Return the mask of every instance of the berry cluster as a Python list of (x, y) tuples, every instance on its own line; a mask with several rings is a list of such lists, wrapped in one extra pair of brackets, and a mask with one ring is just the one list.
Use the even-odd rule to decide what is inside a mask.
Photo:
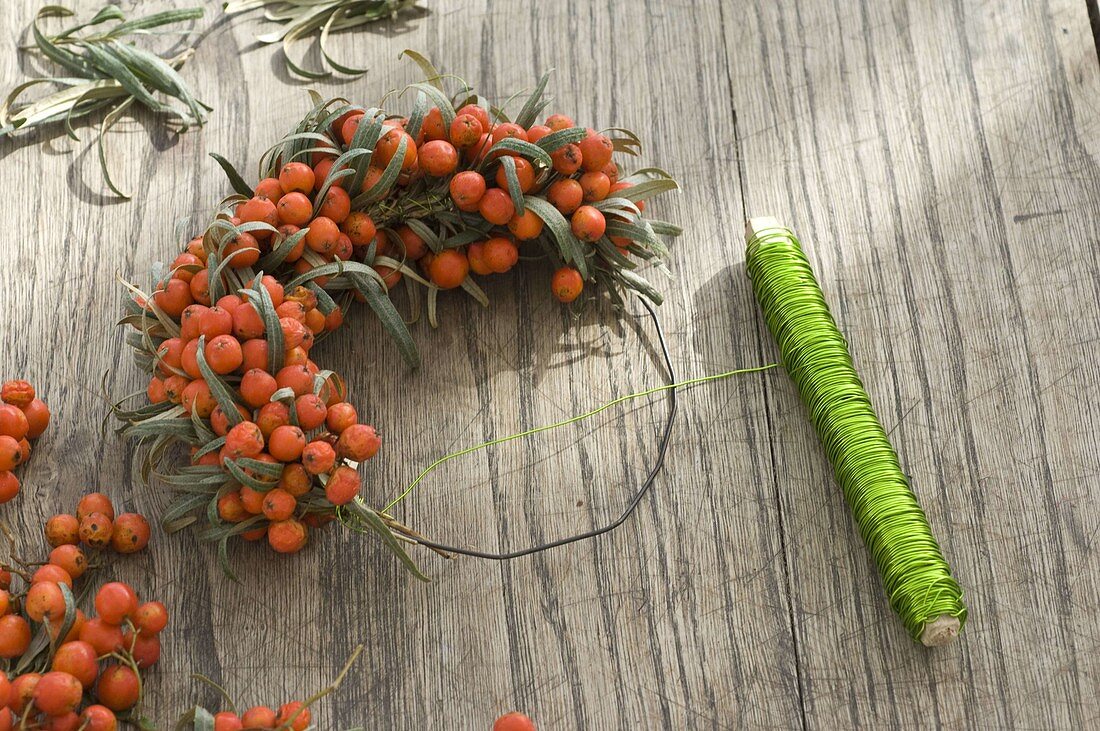
[[(259, 182), (253, 187), (225, 160), (217, 156), (237, 194), (226, 199), (203, 234), (191, 240), (149, 296), (134, 285), (124, 322), (139, 331), (128, 339), (151, 378), (145, 395), (150, 403), (132, 410), (116, 408), (128, 433), (149, 447), (143, 471), (157, 474), (179, 494), (164, 521), (170, 529), (205, 519), (205, 538), (223, 543), (231, 537), (266, 538), (277, 552), (295, 552), (307, 542), (307, 528), (330, 520), (343, 505), (360, 525), (383, 534), (392, 550), (403, 552), (391, 535), (392, 520), (355, 499), (361, 486), (356, 464), (375, 455), (380, 442), (373, 428), (360, 424), (339, 377), (315, 364), (309, 354), (316, 339), (339, 328), (349, 307), (358, 300), (372, 308), (411, 365), (420, 361), (405, 322), (390, 299), (391, 289), (403, 280), (412, 292), (428, 289), (428, 319), (435, 325), (438, 293), (458, 287), (485, 304), (488, 298), (471, 276), (506, 273), (522, 258), (543, 256), (552, 266), (551, 293), (564, 303), (602, 292), (618, 305), (627, 289), (658, 302), (661, 296), (635, 270), (641, 262), (658, 261), (668, 252), (660, 237), (678, 235), (678, 226), (641, 217), (647, 198), (677, 187), (667, 174), (653, 167), (625, 176), (612, 155), (637, 153), (638, 139), (624, 130), (594, 131), (559, 113), (536, 122), (548, 103), (542, 99), (546, 76), (513, 120), (465, 87), (449, 99), (438, 74), (421, 58), (430, 79), (410, 87), (418, 97), (410, 114), (399, 116), (334, 100), (318, 103), (290, 134), (261, 157)], [(175, 441), (191, 447), (191, 465), (166, 471), (160, 463)]]
[[(168, 624), (168, 610), (159, 601), (141, 602), (136, 592), (124, 582), (106, 582), (94, 596), (95, 615), (88, 616), (76, 606), (75, 585), (93, 566), (79, 544), (97, 551), (111, 547), (121, 553), (132, 553), (147, 545), (149, 528), (143, 517), (133, 514), (114, 515), (113, 506), (103, 494), (94, 493), (81, 498), (76, 515), (56, 515), (46, 523), (45, 533), (52, 548), (47, 562), (38, 566), (14, 559), (0, 571), (0, 655), (14, 677), (0, 669), (0, 730), (23, 729), (113, 731), (121, 718), (131, 720), (141, 697), (141, 671), (157, 663), (161, 655), (160, 633)], [(13, 590), (13, 574), (22, 580), (23, 589)]]
[(13, 470), (28, 460), (31, 453), (31, 441), (36, 439), (44, 433), (49, 424), (50, 412), (46, 404), (36, 396), (34, 387), (26, 380), (12, 380), (4, 383), (0, 389), (0, 398), (3, 402), (0, 406), (0, 504), (12, 500), (20, 492), (20, 482)]
[(302, 702), (294, 701), (282, 705), (277, 712), (268, 706), (253, 706), (240, 715), (231, 711), (217, 712), (213, 717), (213, 731), (240, 731), (244, 729), (279, 729), (285, 731), (304, 731), (311, 726), (311, 711)]
[[(158, 344), (156, 370), (146, 390), (151, 403), (178, 407), (180, 419), (198, 419), (209, 426), (211, 440), (191, 448), (193, 466), (217, 473), (226, 469), (237, 480), (231, 488), (217, 491), (216, 512), (221, 521), (239, 526), (243, 539), (266, 539), (278, 553), (293, 553), (305, 546), (309, 527), (318, 527), (332, 518), (333, 507), (349, 503), (360, 491), (360, 475), (348, 462), (361, 462), (375, 456), (382, 442), (372, 426), (360, 424), (356, 408), (346, 401), (343, 381), (331, 372), (324, 373), (308, 356), (317, 336), (340, 324), (339, 308), (325, 315), (319, 311), (317, 294), (301, 285), (288, 292), (272, 275), (261, 276), (240, 294), (227, 294), (212, 302), (206, 289), (209, 273), (209, 253), (200, 246), (191, 246), (174, 264), (172, 277), (152, 297), (159, 310), (179, 321), (178, 334)], [(266, 323), (278, 324), (277, 336), (271, 338)], [(228, 393), (228, 401), (220, 403), (215, 393)], [(281, 349), (274, 359), (272, 348)]]

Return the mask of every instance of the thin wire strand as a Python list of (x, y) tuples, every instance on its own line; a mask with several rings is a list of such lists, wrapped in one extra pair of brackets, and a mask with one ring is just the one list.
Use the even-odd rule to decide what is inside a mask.
[(561, 539), (514, 551), (496, 553), (448, 545), (417, 536), (415, 542), (438, 551), (500, 561), (516, 558), (599, 536), (615, 529), (627, 520), (650, 489), (663, 468), (677, 412), (676, 393), (677, 389), (713, 381), (739, 374), (758, 372), (774, 368), (775, 364), (726, 372), (677, 382), (666, 338), (660, 320), (651, 304), (641, 299), (653, 323), (668, 379), (667, 384), (620, 397), (575, 417), (478, 444), (441, 457), (424, 469), (406, 489), (386, 506), (385, 513), (410, 494), (425, 477), (439, 466), (453, 459), (487, 448), (571, 424), (588, 418), (625, 402), (662, 392), (668, 392), (669, 409), (658, 447), (657, 456), (646, 477), (629, 501), (623, 512), (613, 521), (603, 526)]
[(754, 232), (748, 244), (746, 258), (748, 273), (769, 328), (777, 342), (786, 369), (797, 386), (865, 542), (878, 569), (891, 604), (913, 638), (919, 641), (927, 623), (947, 615), (965, 623), (967, 610), (962, 600), (962, 590), (954, 579), (865, 390), (853, 366), (847, 343), (835, 324), (805, 254), (793, 233), (784, 227), (768, 227)]

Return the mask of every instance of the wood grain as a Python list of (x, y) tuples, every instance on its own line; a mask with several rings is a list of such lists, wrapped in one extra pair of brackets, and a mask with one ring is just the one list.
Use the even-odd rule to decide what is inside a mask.
[[(301, 697), (326, 684), (360, 641), (368, 648), (341, 692), (318, 707), (319, 728), (488, 728), (497, 714), (518, 707), (550, 729), (890, 726), (1081, 728), (1100, 718), (1097, 457), (1100, 309), (1099, 63), (1085, 1), (747, 3), (435, 1), (400, 34), (387, 27), (335, 40), (342, 57), (373, 69), (363, 80), (310, 85), (368, 103), (416, 78), (400, 49), (417, 48), (501, 103), (552, 67), (556, 107), (594, 126), (629, 126), (648, 143), (641, 160), (677, 174), (685, 191), (652, 204), (655, 215), (684, 223), (661, 313), (680, 375), (695, 376), (776, 358), (742, 268), (745, 215), (775, 215), (799, 232), (857, 362), (970, 603), (971, 619), (958, 644), (932, 653), (913, 644), (892, 613), (791, 384), (780, 371), (685, 391), (666, 471), (631, 522), (605, 538), (508, 563), (420, 558), (435, 580), (416, 584), (372, 541), (331, 529), (292, 561), (250, 545), (233, 550), (243, 583), (228, 582), (194, 535), (156, 536), (150, 553), (120, 563), (117, 570), (174, 612), (163, 660), (148, 685), (148, 707), (163, 727), (194, 701), (216, 702), (190, 675), (198, 671), (226, 685), (244, 706)], [(126, 447), (104, 422), (106, 399), (144, 388), (114, 326), (122, 294), (115, 274), (146, 280), (228, 187), (207, 151), (247, 166), (307, 108), (306, 87), (287, 78), (274, 49), (254, 45), (255, 18), (221, 22), (211, 1), (200, 51), (183, 73), (215, 111), (207, 128), (174, 139), (145, 117), (111, 142), (118, 180), (138, 194), (131, 204), (103, 200), (94, 156), (69, 141), (0, 142), (10, 217), (0, 272), (0, 375), (32, 378), (57, 416), (25, 474), (26, 492), (0, 514), (29, 543), (45, 520), (91, 488), (105, 489), (127, 507), (155, 513), (168, 497), (133, 480)], [(458, 295), (444, 297), (440, 329), (414, 328), (428, 368), (410, 374), (366, 312), (316, 350), (318, 360), (347, 374), (357, 406), (384, 432), (385, 450), (367, 469), (371, 499), (392, 497), (429, 461), (452, 449), (568, 416), (662, 379), (644, 316), (618, 323), (603, 310), (572, 319), (549, 300), (546, 267), (532, 261), (513, 276), (490, 281), (488, 312)], [(666, 403), (658, 398), (580, 425), (449, 463), (418, 489), (400, 515), (439, 540), (495, 549), (516, 548), (596, 525), (616, 514), (651, 460)], [(0, 19), (0, 77), (10, 82), (25, 73), (14, 51), (39, 3), (19, 0)]]

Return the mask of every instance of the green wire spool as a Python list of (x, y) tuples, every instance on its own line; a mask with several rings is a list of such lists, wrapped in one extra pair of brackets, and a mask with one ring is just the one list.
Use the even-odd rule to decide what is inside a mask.
[(967, 616), (960, 586), (956, 583), (865, 390), (855, 370), (845, 339), (837, 328), (808, 261), (795, 235), (772, 218), (754, 218), (747, 223), (747, 270), (769, 329), (777, 341), (784, 366), (797, 387), (863, 538), (875, 562), (891, 604), (913, 638), (928, 647), (950, 644), (960, 633)]

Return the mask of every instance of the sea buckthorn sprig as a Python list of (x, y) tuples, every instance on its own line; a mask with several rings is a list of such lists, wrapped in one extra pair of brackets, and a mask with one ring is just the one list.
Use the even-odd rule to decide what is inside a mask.
[[(151, 376), (144, 407), (116, 409), (126, 433), (148, 447), (142, 477), (157, 476), (179, 495), (163, 518), (169, 531), (200, 520), (228, 572), (227, 543), (233, 537), (267, 541), (278, 552), (293, 553), (307, 544), (309, 530), (331, 521), (339, 508), (344, 521), (378, 533), (410, 569), (416, 570), (391, 530), (408, 531), (360, 499), (359, 463), (374, 456), (381, 444), (376, 431), (360, 421), (340, 377), (316, 364), (309, 355), (315, 340), (339, 328), (352, 302), (366, 302), (412, 366), (420, 359), (405, 322), (390, 299), (390, 290), (404, 280), (414, 306), (426, 290), (428, 320), (436, 326), (439, 293), (460, 288), (485, 305), (489, 300), (474, 277), (506, 273), (524, 256), (541, 256), (552, 264), (551, 293), (563, 303), (606, 297), (619, 306), (628, 290), (660, 303), (660, 294), (635, 271), (641, 262), (658, 262), (668, 251), (660, 237), (679, 235), (678, 226), (642, 217), (647, 199), (678, 187), (668, 174), (652, 167), (624, 176), (614, 153), (636, 154), (640, 142), (625, 130), (593, 131), (558, 113), (537, 122), (549, 103), (542, 97), (549, 77), (544, 75), (513, 120), (463, 85), (454, 96), (445, 93), (442, 76), (419, 54), (409, 53), (429, 77), (405, 89), (416, 97), (408, 117), (321, 97), (291, 133), (260, 156), (258, 183), (250, 186), (228, 161), (215, 155), (237, 193), (223, 201), (209, 227), (187, 243), (150, 295), (131, 283), (124, 323), (136, 329), (127, 337), (140, 367)], [(179, 468), (163, 460), (172, 445), (180, 442), (191, 450), (191, 464)]]
[(89, 580), (102, 552), (113, 547), (120, 554), (141, 550), (148, 543), (148, 523), (136, 513), (116, 514), (110, 500), (100, 492), (83, 496), (74, 515), (54, 515), (43, 528), (51, 550), (46, 563), (32, 563), (12, 555), (9, 563), (0, 563), (0, 731), (19, 729), (114, 731), (123, 720), (143, 727), (148, 722), (141, 716), (142, 672), (158, 663), (162, 651), (159, 636), (169, 622), (167, 607), (156, 601), (142, 602), (130, 585), (115, 581), (104, 583), (95, 592), (90, 616), (80, 609), (81, 597), (90, 592)]
[(0, 445), (0, 504), (10, 501), (19, 494), (21, 483), (14, 470), (29, 459), (32, 451), (32, 442), (44, 433), (50, 423), (50, 409), (36, 394), (34, 387), (26, 380), (9, 380), (0, 387)]
[(200, 706), (196, 706), (179, 719), (175, 727), (179, 731), (190, 729), (194, 731), (245, 731), (249, 730), (304, 731), (315, 728), (312, 724), (312, 706), (321, 699), (336, 692), (364, 649), (361, 644), (353, 652), (334, 680), (325, 688), (314, 693), (303, 701), (297, 700), (284, 703), (276, 709), (262, 705), (252, 706), (239, 713), (229, 691), (205, 676), (196, 674), (194, 678), (214, 688), (228, 703), (231, 709), (212, 712)]

